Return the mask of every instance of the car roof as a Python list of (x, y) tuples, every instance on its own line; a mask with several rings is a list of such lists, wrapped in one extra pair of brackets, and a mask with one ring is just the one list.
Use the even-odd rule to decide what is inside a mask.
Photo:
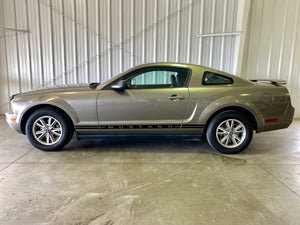
[(156, 63), (148, 63), (139, 65), (132, 68), (127, 71), (138, 69), (140, 68), (153, 67), (158, 67), (162, 66), (162, 67), (166, 66), (184, 68), (189, 68), (194, 70), (197, 69), (205, 70), (221, 74), (229, 76), (234, 78), (238, 76), (219, 70), (215, 69), (200, 65), (194, 64), (183, 63), (171, 62), (158, 62)]
[[(193, 64), (184, 63), (172, 62), (158, 62), (154, 63), (151, 63), (141, 64), (131, 68), (130, 69), (125, 71), (112, 79), (115, 80), (122, 76), (126, 73), (128, 73), (135, 70), (150, 67), (174, 67), (191, 69), (197, 71), (208, 71), (227, 76), (232, 78), (237, 82), (240, 84), (252, 84), (251, 82), (247, 80), (232, 74), (222, 71), (207, 67), (199, 65)], [(101, 85), (101, 87), (106, 85), (108, 81)]]

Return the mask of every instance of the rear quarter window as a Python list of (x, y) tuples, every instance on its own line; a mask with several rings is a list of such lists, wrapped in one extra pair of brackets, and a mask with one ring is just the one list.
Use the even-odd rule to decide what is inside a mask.
[(226, 76), (211, 72), (206, 71), (203, 76), (202, 83), (204, 85), (226, 85), (233, 84), (234, 80), (231, 78)]

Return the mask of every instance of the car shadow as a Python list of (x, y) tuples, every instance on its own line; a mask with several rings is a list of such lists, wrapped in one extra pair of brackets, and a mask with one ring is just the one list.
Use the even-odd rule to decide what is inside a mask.
[(76, 154), (80, 153), (80, 157), (86, 158), (87, 157), (91, 157), (95, 159), (88, 159), (89, 162), (95, 160), (98, 162), (102, 160), (112, 163), (120, 163), (129, 162), (134, 163), (138, 162), (157, 163), (180, 163), (193, 164), (197, 163), (206, 164), (212, 164), (212, 163), (228, 165), (243, 165), (247, 163), (247, 159), (241, 158), (237, 155), (225, 155), (212, 149), (205, 138), (199, 139), (181, 139), (147, 138), (142, 139), (138, 138), (139, 139), (122, 139), (112, 140), (108, 139), (100, 140), (80, 140), (73, 139), (70, 144), (64, 148), (65, 153), (76, 153)]
[(78, 140), (74, 136), (72, 140), (63, 150), (68, 151), (91, 151), (96, 152), (100, 151), (111, 152), (150, 152), (157, 153), (155, 152), (174, 153), (208, 153), (212, 154), (217, 152), (209, 146), (205, 137), (199, 138), (185, 138), (171, 137), (136, 137), (135, 138), (129, 137), (108, 138), (98, 139), (91, 139), (93, 140), (86, 139), (82, 140)]

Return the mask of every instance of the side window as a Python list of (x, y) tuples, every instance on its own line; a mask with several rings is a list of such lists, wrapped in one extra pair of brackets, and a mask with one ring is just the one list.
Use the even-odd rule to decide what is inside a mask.
[(203, 76), (202, 83), (204, 85), (224, 85), (233, 84), (233, 79), (229, 77), (228, 77), (218, 74), (211, 72), (206, 71)]
[(133, 75), (127, 77), (125, 80), (127, 84), (127, 89), (138, 89), (161, 88), (165, 88), (184, 87), (187, 85), (188, 79), (188, 70), (167, 68), (169, 69), (154, 69), (143, 71), (138, 72), (133, 74)]

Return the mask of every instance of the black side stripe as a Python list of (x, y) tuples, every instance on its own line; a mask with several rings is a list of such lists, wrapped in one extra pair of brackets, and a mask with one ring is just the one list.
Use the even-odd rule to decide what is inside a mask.
[(101, 126), (95, 125), (85, 125), (79, 126), (81, 125), (75, 126), (75, 129), (89, 129), (87, 130), (94, 129), (169, 129), (188, 128), (203, 128), (206, 126), (204, 125), (193, 124), (177, 125), (167, 125), (163, 124), (165, 125), (99, 125)]
[(204, 128), (205, 126), (205, 125), (191, 124), (185, 124), (180, 127), (182, 128)]
[(74, 129), (99, 129), (99, 125), (78, 125), (74, 127), (76, 128)]

